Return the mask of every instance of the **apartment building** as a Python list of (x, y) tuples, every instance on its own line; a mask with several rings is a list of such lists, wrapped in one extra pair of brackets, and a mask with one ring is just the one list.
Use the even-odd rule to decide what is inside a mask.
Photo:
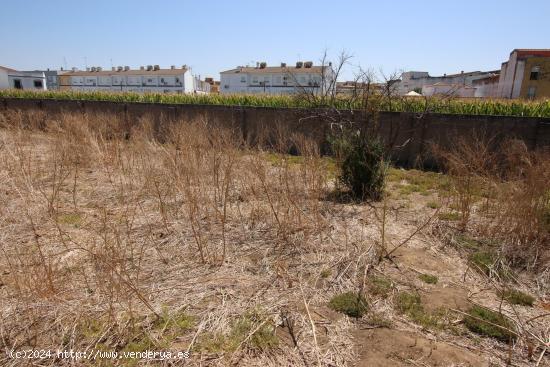
[(180, 68), (173, 66), (169, 69), (162, 69), (157, 65), (149, 65), (146, 67), (143, 66), (136, 70), (126, 66), (113, 67), (110, 71), (105, 71), (100, 67), (92, 67), (85, 71), (79, 71), (75, 69), (69, 72), (64, 73), (59, 76), (59, 85), (62, 90), (66, 89), (84, 91), (112, 91), (146, 93), (175, 93), (179, 94), (200, 93), (209, 93), (210, 88), (209, 84), (192, 75), (190, 69), (185, 65)]
[(335, 76), (331, 65), (325, 66), (316, 66), (311, 62), (298, 62), (293, 66), (287, 66), (286, 63), (281, 63), (280, 66), (269, 66), (264, 62), (257, 63), (256, 67), (241, 66), (220, 73), (220, 93), (225, 94), (236, 94), (240, 93), (249, 94), (292, 94), (307, 91), (315, 94), (325, 92), (330, 88), (334, 88), (334, 80)]
[(550, 49), (514, 49), (510, 54), (508, 61), (502, 63), (497, 94), (498, 98), (531, 98), (550, 97)]

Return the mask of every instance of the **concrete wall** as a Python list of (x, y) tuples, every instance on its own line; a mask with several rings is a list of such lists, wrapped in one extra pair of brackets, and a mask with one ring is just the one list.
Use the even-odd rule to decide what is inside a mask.
[[(13, 110), (28, 111), (39, 110), (47, 112), (49, 117), (64, 112), (71, 112), (95, 114), (111, 113), (120, 117), (121, 124), (120, 129), (130, 134), (132, 126), (136, 125), (142, 117), (147, 116), (153, 119), (156, 133), (162, 139), (166, 126), (175, 123), (184, 123), (190, 121), (203, 121), (212, 126), (218, 126), (233, 129), (251, 144), (261, 144), (268, 147), (281, 148), (273, 145), (285, 140), (289, 142), (283, 150), (292, 151), (292, 140), (305, 136), (316, 141), (323, 153), (329, 153), (329, 147), (326, 138), (331, 129), (330, 114), (335, 113), (328, 110), (313, 110), (294, 108), (278, 108), (200, 105), (179, 105), (144, 103), (124, 103), (93, 101), (77, 101), (0, 98), (0, 112)], [(421, 118), (415, 113), (380, 113), (377, 126), (368, 126), (369, 131), (380, 136), (391, 149), (393, 159), (399, 164), (406, 166), (433, 166), (435, 162), (429, 153), (431, 144), (439, 144), (443, 146), (452, 146), (460, 138), (470, 139), (474, 136), (490, 139), (495, 143), (507, 138), (515, 138), (523, 140), (529, 149), (550, 149), (550, 118), (538, 118), (494, 116), (438, 114), (425, 115)], [(338, 117), (352, 121), (359, 126), (366, 126), (365, 118), (360, 111), (339, 111)]]

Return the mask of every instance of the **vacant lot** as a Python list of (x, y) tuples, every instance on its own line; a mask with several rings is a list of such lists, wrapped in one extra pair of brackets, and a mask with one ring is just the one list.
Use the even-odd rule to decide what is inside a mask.
[(0, 114), (0, 365), (27, 366), (30, 360), (9, 357), (12, 350), (67, 350), (95, 352), (189, 351), (190, 360), (168, 361), (135, 358), (79, 360), (43, 356), (32, 361), (40, 365), (104, 365), (391, 366), (433, 366), (548, 365), (550, 297), (544, 199), (539, 220), (526, 225), (534, 230), (493, 235), (520, 223), (510, 215), (500, 222), (505, 206), (496, 202), (511, 185), (509, 181), (489, 192), (479, 176), (470, 176), (454, 163), (448, 175), (390, 168), (384, 200), (372, 204), (348, 201), (337, 180), (338, 166), (334, 159), (319, 156), (317, 147), (302, 137), (290, 134), (279, 143), (282, 151), (292, 142), (302, 154), (298, 158), (245, 146), (232, 131), (211, 130), (205, 121), (187, 122), (172, 126), (160, 141), (144, 118), (131, 133), (117, 134), (116, 123), (108, 116), (67, 115), (50, 119), (41, 114)]

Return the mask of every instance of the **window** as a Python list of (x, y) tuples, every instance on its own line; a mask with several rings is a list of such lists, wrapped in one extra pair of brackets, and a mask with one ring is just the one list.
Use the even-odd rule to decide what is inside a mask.
[(14, 79), (14, 88), (17, 89), (22, 89), (22, 84), (20, 79)]
[(148, 79), (147, 80), (148, 83), (152, 83), (153, 81), (154, 80), (150, 78)]
[(306, 78), (305, 76), (301, 76), (300, 78), (300, 82), (301, 84), (305, 84), (306, 82)]
[(34, 87), (38, 89), (42, 89), (43, 88), (43, 84), (41, 80), (34, 80)]
[(281, 76), (277, 76), (276, 78), (275, 76), (275, 84), (280, 85), (281, 83)]
[(530, 78), (530, 80), (539, 80), (540, 72), (540, 67), (538, 66), (536, 66), (531, 69)]
[(253, 84), (257, 84), (258, 82), (258, 77), (256, 76), (252, 78), (252, 82)]
[(530, 98), (535, 98), (536, 94), (536, 87), (532, 86), (531, 85), (528, 89), (527, 93), (527, 97)]
[(245, 76), (241, 76), (240, 81), (242, 83), (246, 83), (246, 77)]
[(180, 79), (177, 77), (176, 76), (175, 81), (177, 84), (180, 83)]
[(264, 77), (264, 84), (270, 84), (270, 77), (266, 77), (268, 76)]

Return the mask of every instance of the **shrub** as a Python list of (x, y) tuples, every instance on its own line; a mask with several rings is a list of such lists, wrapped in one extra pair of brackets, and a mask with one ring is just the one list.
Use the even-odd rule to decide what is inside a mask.
[(469, 316), (464, 319), (465, 326), (471, 331), (481, 335), (492, 337), (500, 341), (509, 342), (516, 339), (515, 328), (511, 321), (506, 317), (500, 313), (475, 305), (468, 312)]
[(344, 186), (348, 188), (354, 198), (378, 200), (382, 197), (388, 165), (385, 159), (385, 150), (383, 144), (378, 138), (362, 136), (358, 130), (350, 129), (345, 129), (339, 136), (330, 138), (333, 149), (339, 158), (340, 172), (339, 180)]
[(363, 316), (368, 310), (368, 306), (367, 301), (363, 295), (352, 292), (347, 292), (334, 296), (330, 301), (329, 306), (334, 310), (345, 314), (351, 317), (359, 318)]

